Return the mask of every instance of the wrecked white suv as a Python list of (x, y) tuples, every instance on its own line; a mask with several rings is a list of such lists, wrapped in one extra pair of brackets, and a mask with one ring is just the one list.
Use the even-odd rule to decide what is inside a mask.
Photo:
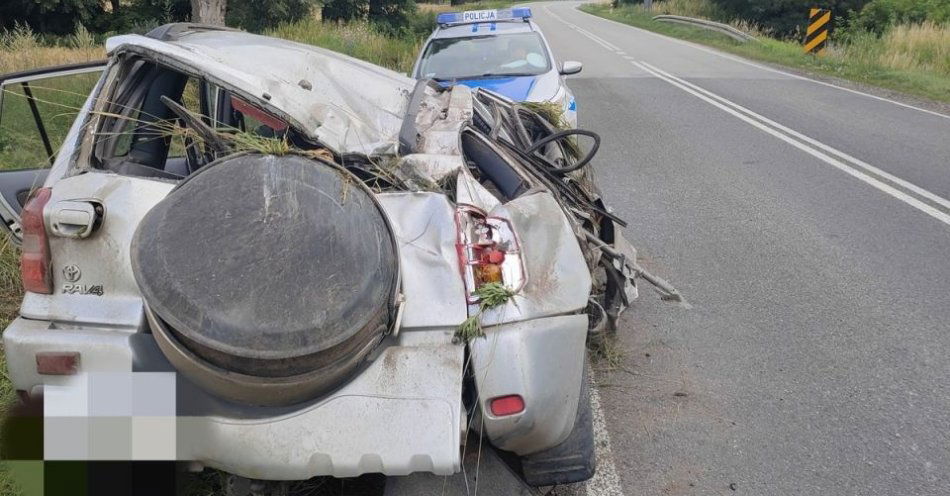
[[(442, 87), (319, 48), (246, 33), (191, 24), (173, 24), (147, 34), (111, 37), (102, 75), (71, 128), (50, 169), (0, 173), (3, 222), (22, 243), (22, 276), (26, 291), (19, 317), (2, 333), (10, 378), (24, 399), (44, 394), (47, 414), (106, 415), (92, 402), (103, 394), (131, 398), (110, 414), (152, 418), (114, 436), (131, 436), (131, 451), (103, 453), (109, 447), (46, 444), (46, 459), (183, 459), (255, 480), (299, 480), (321, 475), (454, 473), (460, 470), (460, 447), (470, 428), (481, 432), (495, 447), (518, 455), (527, 483), (545, 485), (586, 480), (594, 471), (591, 423), (586, 395), (585, 339), (609, 326), (636, 293), (635, 251), (621, 238), (618, 221), (597, 195), (588, 165), (599, 139), (588, 131), (555, 129), (540, 115), (489, 91)], [(70, 404), (70, 388), (81, 388), (90, 404)], [(16, 78), (17, 85), (59, 73), (49, 70)], [(584, 153), (574, 140), (581, 135), (594, 138), (594, 148)], [(165, 451), (154, 442), (158, 429)]]

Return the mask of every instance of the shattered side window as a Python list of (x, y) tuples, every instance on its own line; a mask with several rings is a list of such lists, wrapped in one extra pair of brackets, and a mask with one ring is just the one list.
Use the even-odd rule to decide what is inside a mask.
[[(200, 82), (195, 78), (189, 77), (184, 89), (181, 100), (182, 106), (195, 116), (205, 116), (201, 102), (202, 96), (200, 88)], [(191, 140), (187, 139), (186, 129), (178, 119), (173, 126), (168, 129), (171, 136), (171, 141), (168, 156), (170, 158), (182, 158), (186, 156), (186, 149), (189, 145), (194, 146)]]
[(113, 129), (104, 139), (116, 141), (112, 156), (117, 157), (122, 157), (128, 155), (131, 147), (132, 141), (136, 128), (135, 123), (139, 121), (140, 114), (138, 109), (131, 109), (129, 114), (122, 121), (119, 127)]
[(303, 149), (314, 146), (294, 132), (287, 123), (261, 108), (202, 78), (139, 58), (125, 61), (107, 103), (95, 137), (94, 154), (98, 167), (121, 174), (177, 180), (186, 177), (220, 157), (236, 151), (269, 149), (293, 146)]
[(199, 78), (141, 59), (125, 62), (116, 87), (103, 113), (104, 119), (96, 134), (95, 155), (100, 167), (124, 174), (173, 179), (185, 177), (215, 158), (213, 150), (204, 141), (203, 128), (211, 125), (210, 109), (215, 107), (208, 97), (220, 93), (216, 88)]

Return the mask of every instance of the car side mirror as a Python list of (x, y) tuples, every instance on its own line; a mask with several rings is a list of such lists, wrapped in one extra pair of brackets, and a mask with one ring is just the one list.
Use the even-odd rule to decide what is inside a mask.
[(561, 75), (567, 75), (576, 74), (582, 71), (583, 65), (581, 62), (575, 61), (565, 61), (562, 65), (560, 72)]

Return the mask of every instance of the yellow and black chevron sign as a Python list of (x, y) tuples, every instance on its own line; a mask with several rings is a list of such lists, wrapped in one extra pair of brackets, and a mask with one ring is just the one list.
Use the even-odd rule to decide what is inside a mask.
[(827, 9), (811, 8), (809, 16), (809, 23), (807, 28), (804, 49), (805, 53), (812, 53), (821, 54), (824, 50), (828, 36), (828, 30), (831, 26), (831, 11)]

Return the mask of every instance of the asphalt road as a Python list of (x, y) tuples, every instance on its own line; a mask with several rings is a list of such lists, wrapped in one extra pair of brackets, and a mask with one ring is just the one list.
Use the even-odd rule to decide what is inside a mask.
[[(647, 290), (628, 313), (618, 343), (623, 352), (622, 366), (597, 378), (614, 465), (623, 494), (933, 495), (950, 493), (950, 200), (950, 117), (778, 71), (712, 50), (600, 19), (575, 10), (576, 2), (532, 3), (534, 13), (558, 59), (583, 61), (584, 72), (568, 81), (577, 98), (580, 126), (598, 132), (605, 141), (596, 161), (604, 196), (631, 225), (627, 232), (649, 268), (676, 284), (693, 306), (690, 310), (660, 301)], [(588, 488), (588, 494), (608, 494), (601, 486)]]

